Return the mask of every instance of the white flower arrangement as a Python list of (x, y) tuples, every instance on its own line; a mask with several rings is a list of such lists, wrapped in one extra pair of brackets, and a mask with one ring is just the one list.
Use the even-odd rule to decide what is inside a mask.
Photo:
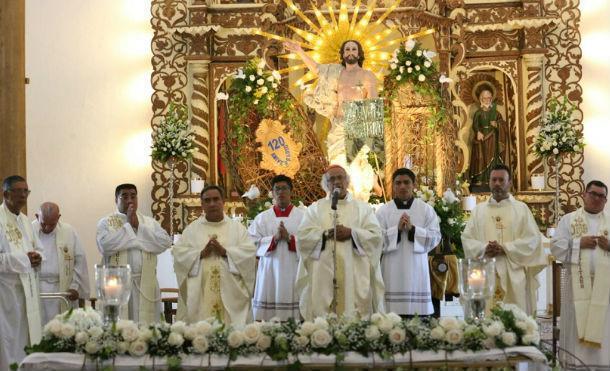
[(275, 70), (268, 70), (265, 61), (261, 59), (255, 58), (246, 63), (245, 67), (239, 69), (235, 72), (232, 90), (234, 91), (233, 96), (237, 93), (236, 99), (245, 100), (245, 103), (251, 103), (255, 105), (266, 104), (275, 96), (281, 80), (281, 76), (279, 72)]
[[(414, 83), (423, 83), (437, 73), (436, 67), (431, 59), (437, 56), (435, 52), (421, 48), (421, 45), (410, 39), (393, 52), (392, 57), (389, 62), (390, 64), (390, 72), (389, 77), (399, 83), (403, 83), (407, 81)], [(418, 73), (413, 74), (414, 70)]]
[(573, 125), (572, 116), (575, 106), (569, 103), (565, 96), (561, 103), (556, 99), (552, 99), (549, 104), (548, 111), (534, 143), (534, 151), (539, 157), (554, 156), (569, 153), (582, 152), (584, 145), (583, 135)]
[(389, 360), (393, 355), (411, 350), (475, 350), (522, 345), (539, 345), (540, 338), (536, 322), (515, 306), (505, 305), (493, 309), (491, 316), (482, 323), (467, 322), (453, 317), (445, 317), (440, 319), (416, 318), (405, 320), (393, 313), (385, 314), (376, 313), (367, 318), (331, 315), (300, 323), (293, 321), (282, 322), (278, 321), (258, 322), (236, 327), (224, 324), (212, 318), (192, 324), (177, 322), (172, 325), (161, 323), (139, 326), (131, 321), (120, 321), (113, 326), (104, 326), (96, 311), (79, 309), (59, 315), (46, 325), (41, 343), (28, 348), (28, 352), (64, 352), (83, 353), (93, 358), (106, 359), (119, 355), (127, 354), (132, 356), (179, 357), (190, 354), (203, 355), (210, 354), (225, 355), (233, 358), (265, 353), (275, 360), (287, 360), (289, 355), (318, 353), (339, 355), (353, 350), (365, 354), (374, 352)]
[(153, 140), (151, 157), (155, 160), (166, 162), (169, 158), (186, 159), (191, 158), (195, 150), (194, 143), (194, 134), (190, 128), (190, 123), (188, 119), (188, 114), (186, 106), (172, 103), (170, 103), (167, 113), (157, 128), (153, 133)]

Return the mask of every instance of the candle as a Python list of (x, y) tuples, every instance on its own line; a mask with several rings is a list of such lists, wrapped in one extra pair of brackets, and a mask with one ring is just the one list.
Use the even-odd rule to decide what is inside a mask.
[(536, 174), (538, 175), (533, 175), (531, 176), (531, 180), (532, 188), (539, 191), (544, 189), (545, 187), (545, 179), (544, 175), (540, 174)]
[(191, 180), (191, 192), (194, 194), (199, 194), (203, 189), (205, 184), (204, 180), (198, 178), (196, 179)]
[(468, 280), (468, 284), (473, 290), (478, 291), (482, 291), (484, 287), (485, 283), (485, 278), (482, 271), (478, 269), (474, 269), (469, 273)]
[(462, 206), (465, 211), (471, 211), (475, 208), (476, 204), (476, 197), (473, 195), (468, 195), (470, 196), (463, 197), (462, 200)]
[(104, 291), (106, 299), (117, 299), (121, 296), (123, 286), (122, 285), (119, 281), (117, 277), (110, 276), (107, 280), (106, 284), (104, 287)]

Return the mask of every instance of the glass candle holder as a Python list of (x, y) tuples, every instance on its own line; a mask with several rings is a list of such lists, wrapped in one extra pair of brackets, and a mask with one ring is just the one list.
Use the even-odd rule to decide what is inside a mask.
[(485, 316), (485, 310), (487, 301), (492, 297), (495, 291), (495, 259), (458, 259), (458, 287), (461, 295), (464, 299), (465, 305), (464, 311), (466, 319), (472, 319), (478, 322), (483, 320)]
[(127, 305), (131, 292), (131, 270), (129, 265), (121, 266), (117, 266), (95, 265), (95, 275), (97, 294), (98, 299), (103, 305), (104, 323), (115, 323), (119, 320), (120, 310), (123, 305)]

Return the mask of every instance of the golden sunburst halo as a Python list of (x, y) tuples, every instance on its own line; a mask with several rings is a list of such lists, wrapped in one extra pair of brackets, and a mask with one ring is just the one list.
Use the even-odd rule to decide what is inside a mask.
[[(315, 22), (306, 15), (294, 4), (293, 0), (283, 0), (286, 4), (309, 28), (307, 30), (292, 26), (288, 26), (302, 40), (293, 40), (259, 30), (255, 31), (256, 34), (280, 41), (290, 41), (298, 43), (313, 60), (321, 64), (340, 63), (339, 49), (346, 40), (356, 40), (361, 44), (366, 58), (362, 67), (372, 71), (378, 80), (382, 80), (391, 55), (401, 42), (433, 33), (434, 29), (430, 29), (406, 36), (402, 36), (396, 26), (386, 27), (383, 22), (399, 5), (402, 0), (397, 0), (378, 18), (373, 23), (371, 20), (377, 4), (377, 0), (368, 0), (366, 7), (362, 9), (362, 0), (356, 0), (356, 4), (352, 6), (352, 0), (340, 0), (338, 13), (330, 0), (326, 0), (325, 6), (328, 19), (324, 16), (323, 11), (311, 2), (312, 11), (315, 18)], [(302, 85), (318, 78), (313, 72), (309, 71), (296, 81), (294, 85)], [(305, 63), (298, 63), (278, 71), (282, 74), (307, 69)], [(300, 57), (295, 52), (280, 56), (290, 60), (300, 61)], [(351, 20), (349, 15), (351, 10)]]

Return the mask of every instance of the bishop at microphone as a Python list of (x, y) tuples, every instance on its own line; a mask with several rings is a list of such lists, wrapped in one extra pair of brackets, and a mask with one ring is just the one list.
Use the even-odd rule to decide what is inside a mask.
[[(366, 203), (353, 199), (347, 190), (349, 185), (349, 177), (344, 168), (338, 165), (331, 165), (326, 170), (322, 178), (321, 185), (328, 196), (315, 202), (307, 209), (297, 233), (297, 238), (300, 245), (299, 252), (301, 257), (297, 274), (296, 289), (300, 297), (299, 305), (302, 316), (307, 320), (330, 313), (333, 309), (333, 300), (336, 300), (336, 314), (367, 315), (376, 312), (383, 312), (384, 288), (380, 266), (382, 235), (380, 226), (371, 207)], [(333, 227), (335, 211), (337, 215), (336, 237)], [(333, 287), (333, 277), (338, 282), (338, 288)], [(336, 242), (336, 250), (333, 254)]]

